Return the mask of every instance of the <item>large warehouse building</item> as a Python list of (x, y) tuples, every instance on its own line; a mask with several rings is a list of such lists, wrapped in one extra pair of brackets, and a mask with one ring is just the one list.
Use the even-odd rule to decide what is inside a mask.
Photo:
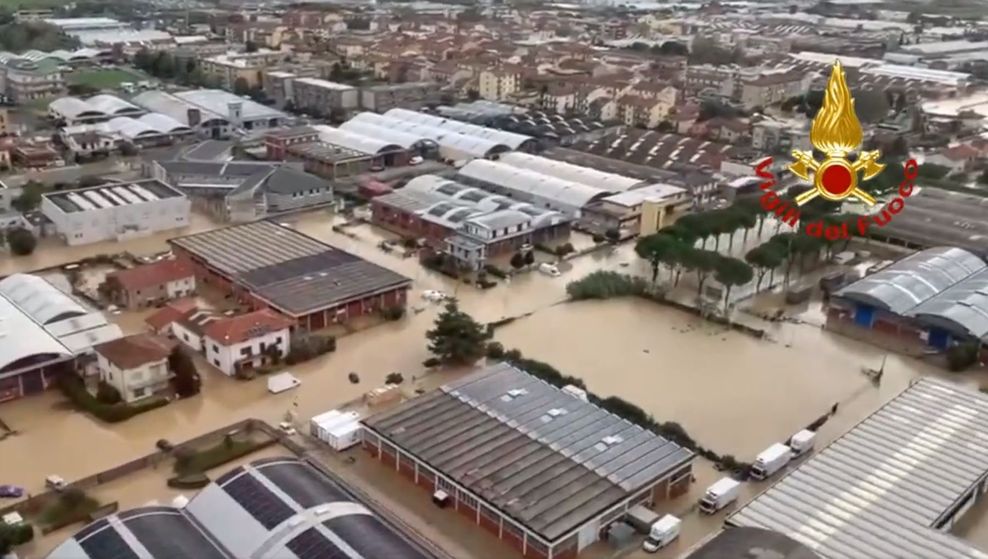
[(119, 326), (109, 323), (101, 312), (89, 310), (44, 278), (27, 274), (13, 274), (0, 281), (0, 402), (45, 390), (57, 375), (74, 371), (77, 356), (92, 352), (93, 346), (122, 337)]
[(390, 307), (405, 306), (411, 279), (296, 231), (269, 221), (257, 221), (173, 239), (169, 241), (177, 258), (191, 260), (198, 281), (217, 286), (256, 308), (270, 308), (293, 319), (301, 329), (315, 330)]
[(96, 187), (43, 194), (40, 210), (53, 224), (59, 235), (70, 245), (77, 245), (147, 236), (158, 232), (186, 227), (189, 223), (191, 201), (180, 191), (160, 181), (152, 179), (126, 183), (110, 183)]
[(826, 559), (872, 559), (913, 558), (988, 559), (987, 554), (945, 532), (988, 490), (988, 445), (983, 444), (988, 425), (988, 396), (944, 381), (926, 378), (917, 381), (857, 426), (798, 467), (727, 519), (728, 526), (760, 528), (780, 532), (803, 544)]
[(692, 452), (508, 364), (499, 364), (479, 371), (364, 421), (364, 449), (429, 491), (447, 493), (452, 507), (530, 558), (570, 558), (598, 540), (609, 525), (624, 516), (630, 507), (643, 503), (647, 504), (686, 492), (692, 476)]
[(915, 342), (918, 347), (928, 346), (938, 349), (945, 349), (958, 342), (977, 341), (982, 343), (988, 340), (988, 266), (981, 258), (961, 248), (937, 247), (912, 254), (837, 291), (829, 303), (828, 324), (839, 329), (856, 328), (869, 329)]
[(115, 514), (91, 523), (50, 553), (47, 559), (379, 559), (429, 559), (435, 556), (423, 544), (400, 532), (363, 504), (346, 488), (302, 460), (278, 457), (256, 461), (228, 472), (203, 489), (182, 508), (167, 506), (147, 506)]

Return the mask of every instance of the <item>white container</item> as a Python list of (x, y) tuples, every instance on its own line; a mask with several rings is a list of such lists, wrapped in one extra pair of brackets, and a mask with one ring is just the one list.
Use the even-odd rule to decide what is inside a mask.
[(345, 450), (354, 446), (360, 442), (362, 428), (359, 422), (360, 416), (356, 411), (343, 412), (332, 410), (314, 417), (310, 421), (310, 434), (338, 451)]
[(267, 385), (268, 391), (274, 394), (277, 394), (300, 386), (301, 382), (289, 372), (284, 372), (272, 376), (267, 379)]
[(808, 430), (801, 430), (790, 439), (789, 446), (794, 457), (800, 456), (808, 452), (813, 449), (816, 433)]
[(783, 468), (792, 459), (792, 449), (786, 445), (775, 443), (756, 457), (751, 469), (751, 477), (757, 480), (763, 480), (768, 478)]
[(646, 552), (653, 553), (666, 546), (678, 537), (680, 532), (681, 520), (671, 514), (667, 514), (652, 525), (648, 536), (642, 546)]
[(719, 480), (709, 487), (699, 502), (700, 511), (708, 514), (712, 514), (722, 509), (737, 499), (739, 495), (741, 484), (736, 480), (730, 477), (726, 477)]
[(551, 277), (559, 277), (561, 274), (557, 267), (555, 265), (548, 263), (543, 263), (539, 265), (538, 270), (542, 273)]
[(574, 385), (567, 385), (562, 388), (562, 391), (568, 394), (585, 402), (589, 401), (586, 391)]

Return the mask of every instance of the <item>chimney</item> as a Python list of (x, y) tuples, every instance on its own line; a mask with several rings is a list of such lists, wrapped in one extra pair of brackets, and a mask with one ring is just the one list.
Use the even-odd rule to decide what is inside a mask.
[(238, 128), (242, 127), (242, 110), (243, 102), (230, 102), (228, 105), (228, 119), (232, 125)]
[(187, 111), (187, 119), (189, 128), (194, 128), (198, 126), (201, 122), (201, 113), (199, 109), (195, 108), (189, 108)]

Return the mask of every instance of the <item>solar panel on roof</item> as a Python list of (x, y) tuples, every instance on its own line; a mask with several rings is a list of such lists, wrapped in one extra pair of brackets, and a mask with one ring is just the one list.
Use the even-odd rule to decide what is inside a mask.
[(102, 519), (91, 524), (85, 527), (81, 530), (74, 536), (76, 540), (81, 540), (104, 527), (108, 524), (108, 520)]
[(328, 479), (310, 467), (300, 463), (281, 463), (263, 467), (258, 471), (303, 508), (309, 508), (332, 502), (353, 501), (352, 497)]
[(323, 524), (340, 537), (364, 558), (412, 559), (424, 559), (423, 555), (402, 538), (390, 530), (376, 517), (369, 515), (347, 515), (334, 517)]
[(328, 539), (314, 528), (310, 528), (289, 541), (286, 547), (301, 559), (349, 559), (348, 555), (337, 547)]
[(260, 523), (269, 530), (274, 528), (293, 515), (294, 511), (286, 504), (250, 475), (244, 475), (226, 484), (223, 488), (226, 492)]
[(115, 529), (107, 528), (92, 535), (79, 543), (83, 550), (92, 558), (105, 559), (140, 559), (140, 557), (121, 536), (117, 533)]

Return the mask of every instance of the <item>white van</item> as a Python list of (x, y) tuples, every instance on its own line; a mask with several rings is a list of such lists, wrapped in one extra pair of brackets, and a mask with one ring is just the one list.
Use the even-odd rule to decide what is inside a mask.
[(673, 515), (667, 514), (652, 525), (649, 533), (642, 546), (643, 550), (649, 553), (653, 553), (666, 546), (679, 536), (680, 530), (681, 520)]
[(540, 263), (538, 270), (544, 274), (553, 277), (559, 277), (561, 274), (558, 268), (554, 264), (548, 263)]

